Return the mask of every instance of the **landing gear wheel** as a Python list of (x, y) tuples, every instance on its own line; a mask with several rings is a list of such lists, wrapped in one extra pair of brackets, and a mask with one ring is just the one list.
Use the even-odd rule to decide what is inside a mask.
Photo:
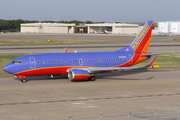
[(92, 76), (87, 79), (90, 81), (95, 81), (96, 80), (94, 76)]
[(26, 83), (28, 81), (26, 79), (22, 79), (21, 81), (22, 83)]

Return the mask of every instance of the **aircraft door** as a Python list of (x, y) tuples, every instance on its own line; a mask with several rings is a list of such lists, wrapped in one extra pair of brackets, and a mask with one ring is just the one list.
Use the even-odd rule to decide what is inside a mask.
[(79, 65), (83, 65), (83, 61), (80, 57), (79, 61)]
[(129, 65), (132, 65), (133, 63), (132, 55), (131, 54), (127, 55), (129, 56)]
[(36, 68), (36, 64), (35, 59), (34, 57), (29, 57), (30, 63), (30, 68), (33, 68), (31, 69)]
[(19, 64), (20, 66), (20, 71), (23, 71), (23, 67), (22, 62), (23, 64), (23, 59), (22, 57), (21, 64)]

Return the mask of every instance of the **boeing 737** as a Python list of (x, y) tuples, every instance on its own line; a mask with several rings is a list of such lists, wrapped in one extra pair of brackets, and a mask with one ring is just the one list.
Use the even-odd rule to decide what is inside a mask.
[[(153, 26), (154, 21), (147, 21), (140, 33), (136, 36), (135, 40), (128, 46), (119, 50), (111, 52), (87, 52), (71, 53), (67, 53), (67, 47), (64, 51), (64, 53), (52, 53), (34, 54), (22, 56), (15, 59), (10, 63), (3, 67), (3, 70), (9, 73), (15, 75), (18, 79), (19, 77), (24, 84), (27, 80), (26, 79), (27, 76), (35, 76), (48, 75), (52, 77), (55, 75), (64, 75), (66, 74), (70, 80), (89, 80), (94, 81), (95, 79), (94, 74), (103, 73), (114, 71), (128, 70), (133, 69), (146, 68), (151, 66), (159, 53), (151, 54), (153, 53), (148, 52), (149, 43), (150, 43), (151, 34)], [(141, 67), (133, 67), (133, 65), (140, 63), (146, 60), (151, 58), (152, 54), (154, 56), (148, 64), (148, 65)]]

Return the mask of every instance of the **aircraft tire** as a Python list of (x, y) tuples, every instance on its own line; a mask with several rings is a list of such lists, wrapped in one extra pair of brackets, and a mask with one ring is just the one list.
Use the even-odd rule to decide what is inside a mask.
[(90, 81), (95, 81), (96, 80), (94, 76), (92, 76), (87, 79)]
[(91, 78), (91, 81), (95, 81), (96, 79), (93, 75)]
[(22, 83), (26, 83), (28, 81), (26, 79), (22, 79), (21, 81)]

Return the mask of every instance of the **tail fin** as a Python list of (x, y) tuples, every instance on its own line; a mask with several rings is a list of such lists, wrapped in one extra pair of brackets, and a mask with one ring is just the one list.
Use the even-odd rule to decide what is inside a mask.
[(154, 22), (152, 21), (147, 21), (140, 33), (139, 33), (135, 39), (131, 44), (130, 46), (134, 51), (135, 52), (141, 52), (142, 54), (146, 54), (148, 53), (148, 49), (151, 36), (151, 34)]

